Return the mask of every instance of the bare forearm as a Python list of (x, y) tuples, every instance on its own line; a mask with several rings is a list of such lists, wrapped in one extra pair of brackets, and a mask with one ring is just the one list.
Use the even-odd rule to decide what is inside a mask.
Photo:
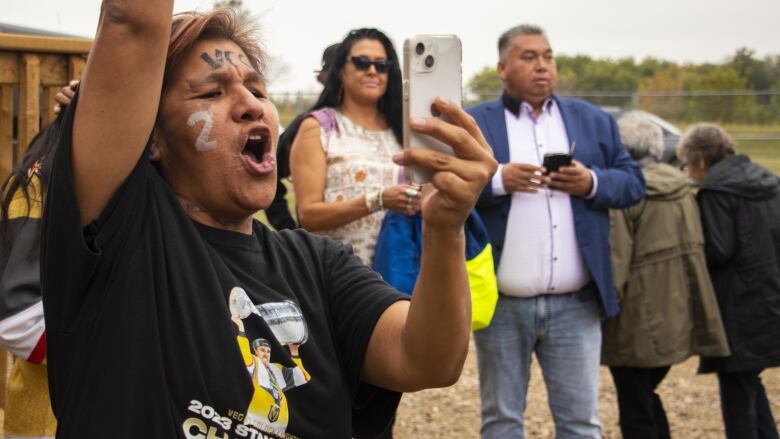
[(73, 159), (75, 186), (83, 223), (88, 223), (99, 214), (115, 190), (127, 176), (141, 154), (153, 126), (156, 116), (170, 31), (172, 0), (105, 0), (101, 20), (83, 78), (73, 131)]
[(451, 385), (459, 377), (468, 349), (471, 314), (470, 293), (464, 255), (465, 236), (463, 231), (442, 231), (424, 225), (423, 248), (420, 273), (412, 297), (412, 301), (406, 323), (402, 332), (404, 355), (414, 366), (414, 374), (418, 376), (420, 388)]
[(357, 220), (369, 214), (365, 204), (365, 197), (360, 197), (342, 202), (318, 202), (299, 207), (299, 220), (302, 227), (310, 231), (317, 231), (328, 230), (336, 228)]
[(161, 30), (168, 31), (165, 24), (170, 22), (170, 17), (172, 14), (173, 0), (104, 0), (101, 7), (100, 25), (111, 23), (121, 23), (129, 25), (142, 32), (146, 30), (153, 30), (156, 25)]

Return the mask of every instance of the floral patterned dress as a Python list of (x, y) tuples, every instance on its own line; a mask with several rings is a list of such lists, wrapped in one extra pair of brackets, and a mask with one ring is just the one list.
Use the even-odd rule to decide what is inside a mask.
[[(391, 129), (380, 131), (368, 130), (354, 123), (345, 116), (333, 108), (326, 108), (311, 113), (321, 125), (321, 143), (327, 158), (327, 174), (324, 195), (324, 202), (336, 203), (359, 197), (386, 187), (398, 184), (401, 168), (392, 162), (392, 156), (402, 150)], [(354, 253), (367, 265), (372, 265), (377, 237), (384, 217), (384, 211), (378, 211), (337, 228), (321, 232), (322, 234), (352, 245)]]

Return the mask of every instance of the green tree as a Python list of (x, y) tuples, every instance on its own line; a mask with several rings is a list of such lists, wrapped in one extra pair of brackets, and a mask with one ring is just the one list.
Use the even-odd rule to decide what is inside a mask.
[(600, 96), (587, 97), (590, 101), (598, 105), (608, 105), (629, 106), (631, 102), (631, 96), (608, 96), (609, 93), (619, 93), (623, 94), (636, 92), (639, 84), (639, 79), (635, 72), (633, 60), (627, 59), (619, 61), (605, 60), (597, 60), (587, 65), (577, 83), (577, 91), (595, 93), (604, 92), (605, 96)]
[(651, 78), (656, 75), (656, 73), (676, 67), (680, 67), (676, 63), (651, 57), (646, 57), (636, 67), (636, 72), (638, 76), (644, 79), (647, 78)]
[(642, 95), (639, 99), (639, 107), (666, 119), (677, 121), (685, 120), (686, 104), (686, 99), (681, 96), (669, 96), (682, 93), (685, 88), (685, 80), (688, 70), (670, 62), (664, 67), (658, 67), (652, 75), (641, 80), (637, 91)]
[(500, 77), (494, 67), (485, 67), (471, 78), (467, 84), (467, 89), (470, 96), (467, 100), (467, 104), (471, 104), (485, 101), (493, 99), (500, 95), (503, 87)]
[(747, 48), (739, 48), (731, 60), (727, 65), (734, 69), (745, 82), (748, 88), (754, 90), (768, 90), (772, 84), (767, 67), (766, 61), (755, 58), (755, 51)]
[[(707, 120), (726, 123), (749, 122), (756, 116), (756, 101), (752, 96), (742, 95), (730, 95), (716, 96), (699, 96), (689, 99), (687, 115), (688, 120)], [(689, 76), (685, 81), (687, 90), (718, 92), (723, 91), (733, 91), (744, 90), (748, 87), (746, 82), (733, 67), (722, 67), (713, 69), (701, 69), (705, 72)]]
[(579, 90), (578, 81), (582, 76), (587, 66), (593, 62), (593, 59), (588, 56), (584, 55), (569, 56), (565, 55), (556, 55), (556, 62), (558, 74), (558, 79), (556, 87), (557, 91), (564, 94), (572, 93)]
[[(649, 57), (638, 63), (632, 58), (614, 59), (595, 59), (585, 55), (556, 55), (558, 75), (556, 93), (563, 95), (577, 95), (598, 105), (636, 106), (674, 121), (689, 121), (710, 120), (724, 122), (780, 122), (780, 97), (767, 92), (755, 97), (742, 91), (755, 91), (780, 90), (780, 55), (768, 56), (760, 60), (751, 49), (741, 48), (723, 64), (708, 63), (681, 65), (670, 61)], [(493, 67), (487, 67), (469, 79), (468, 88), (472, 97), (478, 101), (495, 98), (501, 91), (501, 82)]]

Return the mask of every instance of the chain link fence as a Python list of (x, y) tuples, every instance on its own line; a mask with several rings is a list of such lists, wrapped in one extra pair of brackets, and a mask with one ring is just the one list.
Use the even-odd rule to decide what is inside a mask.
[[(723, 125), (738, 143), (740, 149), (780, 173), (780, 90), (751, 91), (741, 90), (696, 91), (593, 92), (559, 91), (559, 96), (581, 99), (603, 108), (614, 115), (632, 109), (640, 109), (651, 113), (667, 121), (682, 131), (688, 126), (697, 122), (715, 122)], [(279, 110), (282, 124), (286, 126), (294, 117), (309, 108), (319, 96), (315, 93), (294, 92), (290, 93), (274, 93), (270, 95)], [(498, 98), (501, 93), (466, 91), (464, 105), (468, 106)]]

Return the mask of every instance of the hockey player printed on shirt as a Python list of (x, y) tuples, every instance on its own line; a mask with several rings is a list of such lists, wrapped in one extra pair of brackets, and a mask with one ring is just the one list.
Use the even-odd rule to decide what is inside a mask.
[[(291, 389), (307, 383), (311, 378), (303, 366), (298, 352), (299, 344), (285, 340), (278, 340), (287, 345), (292, 361), (296, 365), (291, 367), (278, 363), (271, 363), (271, 344), (267, 339), (257, 338), (252, 341), (250, 351), (250, 343), (245, 331), (241, 315), (246, 313), (237, 312), (236, 308), (231, 307), (232, 319), (237, 326), (239, 332), (237, 340), (245, 365), (250, 376), (253, 387), (253, 395), (247, 408), (244, 423), (270, 433), (283, 437), (289, 421), (289, 412), (285, 392)], [(290, 306), (285, 303), (280, 303), (281, 306)], [(273, 322), (268, 322), (273, 329)], [(305, 342), (305, 338), (297, 341)]]

